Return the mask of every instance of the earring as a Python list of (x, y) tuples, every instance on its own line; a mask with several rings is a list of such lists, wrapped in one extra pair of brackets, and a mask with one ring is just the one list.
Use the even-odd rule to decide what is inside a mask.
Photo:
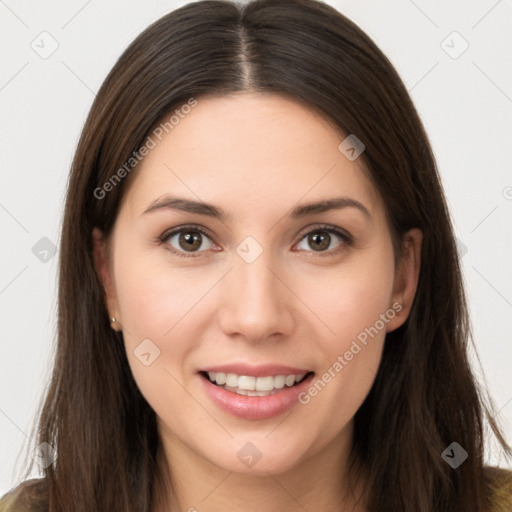
[(115, 317), (110, 317), (111, 325), (112, 323), (111, 327), (113, 330), (117, 332), (120, 331), (121, 327), (119, 323), (116, 319)]

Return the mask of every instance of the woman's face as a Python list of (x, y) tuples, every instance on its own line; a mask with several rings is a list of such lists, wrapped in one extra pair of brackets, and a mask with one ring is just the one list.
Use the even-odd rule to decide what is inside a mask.
[[(362, 162), (353, 151), (338, 148), (346, 137), (337, 132), (322, 117), (294, 101), (279, 96), (241, 93), (223, 97), (203, 97), (162, 136), (137, 167), (120, 209), (111, 240), (111, 264), (106, 268), (97, 244), (98, 267), (107, 288), (109, 312), (122, 327), (129, 364), (141, 392), (156, 413), (160, 432), (169, 459), (187, 458), (237, 473), (278, 473), (346, 448), (350, 443), (353, 417), (371, 388), (379, 366), (385, 335), (405, 321), (417, 278), (417, 260), (395, 273), (392, 243), (381, 200), (362, 170)], [(212, 383), (204, 375), (209, 370), (221, 385), (226, 378), (229, 390)], [(338, 207), (327, 209), (317, 205), (337, 199)], [(292, 375), (306, 376), (294, 387)], [(246, 387), (254, 396), (238, 394)]]

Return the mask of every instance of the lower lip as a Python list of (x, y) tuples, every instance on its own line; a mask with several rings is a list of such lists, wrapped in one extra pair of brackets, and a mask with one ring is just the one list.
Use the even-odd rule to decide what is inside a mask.
[(204, 375), (198, 374), (201, 380), (207, 393), (213, 401), (223, 410), (233, 415), (241, 418), (254, 420), (271, 418), (283, 413), (297, 403), (299, 394), (305, 391), (309, 386), (314, 374), (311, 374), (298, 384), (292, 387), (286, 387), (271, 395), (261, 397), (241, 395), (235, 392), (228, 391), (212, 383)]

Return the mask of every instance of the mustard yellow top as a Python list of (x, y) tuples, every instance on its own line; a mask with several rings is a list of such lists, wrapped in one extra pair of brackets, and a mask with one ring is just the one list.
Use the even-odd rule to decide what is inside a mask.
[[(44, 489), (45, 483), (43, 479), (33, 479), (23, 482), (4, 495), (0, 500), (0, 512), (47, 512), (47, 504), (44, 503), (34, 504), (34, 496), (44, 496)], [(488, 512), (512, 512), (512, 471), (506, 469), (495, 467), (485, 467), (486, 482), (488, 481), (490, 501), (491, 505)]]

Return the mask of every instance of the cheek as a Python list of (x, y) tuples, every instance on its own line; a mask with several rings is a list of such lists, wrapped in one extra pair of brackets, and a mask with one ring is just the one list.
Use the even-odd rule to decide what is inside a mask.
[[(205, 326), (200, 323), (204, 321), (200, 316), (194, 314), (194, 307), (215, 283), (216, 276), (199, 278), (186, 271), (176, 269), (172, 270), (165, 264), (165, 258), (152, 258), (145, 251), (123, 250), (123, 244), (120, 240), (117, 246), (117, 258), (114, 262), (116, 291), (127, 356), (135, 379), (141, 391), (148, 401), (153, 402), (160, 397), (162, 389), (173, 387), (175, 383), (171, 376), (178, 376), (182, 374), (182, 365), (187, 360), (187, 356), (202, 339), (195, 332), (199, 333)], [(150, 353), (146, 357), (141, 359), (141, 353)], [(151, 362), (147, 366), (143, 363)]]
[[(214, 279), (205, 279), (199, 283), (189, 275), (152, 265), (145, 265), (140, 261), (140, 265), (120, 267), (117, 277), (119, 285), (117, 288), (120, 314), (123, 322), (123, 334), (128, 361), (134, 378), (141, 393), (157, 414), (165, 418), (166, 425), (176, 431), (183, 427), (183, 417), (168, 412), (177, 410), (193, 414), (195, 402), (190, 400), (190, 395), (183, 389), (190, 383), (186, 379), (185, 365), (193, 352), (201, 342), (201, 333), (207, 329), (206, 319), (194, 313), (196, 304), (214, 284)], [(145, 365), (143, 353), (151, 354), (145, 358), (151, 364)]]
[[(324, 335), (318, 338), (323, 345), (323, 352), (329, 356), (349, 348), (350, 341), (375, 324), (383, 314), (390, 309), (394, 282), (394, 266), (392, 248), (388, 250), (375, 250), (362, 254), (355, 254), (334, 269), (309, 271), (307, 275), (300, 280), (299, 296), (304, 297), (309, 307), (326, 327), (323, 331)], [(380, 321), (378, 327), (385, 333)]]
[(142, 265), (124, 273), (118, 273), (119, 285), (117, 289), (120, 313), (123, 320), (123, 325), (126, 329), (148, 337), (160, 338), (171, 328), (177, 319), (185, 314), (185, 307), (188, 302), (187, 297), (192, 294), (188, 285), (177, 275), (171, 279), (166, 278), (164, 272), (157, 272), (153, 269), (147, 269)]
[[(168, 255), (162, 247), (143, 247), (140, 240), (119, 237), (115, 259), (115, 270), (116, 292), (123, 326), (130, 334), (160, 340), (177, 327), (194, 305), (208, 290), (214, 283), (213, 279), (191, 268), (170, 267)], [(141, 233), (138, 238), (144, 238)]]
[(333, 434), (349, 421), (367, 396), (378, 370), (388, 323), (396, 316), (397, 310), (392, 307), (392, 295), (394, 280), (394, 268), (392, 248), (384, 253), (377, 251), (368, 253), (347, 264), (337, 272), (322, 276), (318, 272), (315, 281), (315, 293), (308, 292), (308, 304), (328, 328), (318, 330), (324, 335), (318, 335), (316, 344), (319, 354), (322, 354), (322, 364), (312, 384), (300, 400), (305, 407), (310, 408), (310, 414), (306, 420), (313, 422), (322, 420), (329, 423)]

